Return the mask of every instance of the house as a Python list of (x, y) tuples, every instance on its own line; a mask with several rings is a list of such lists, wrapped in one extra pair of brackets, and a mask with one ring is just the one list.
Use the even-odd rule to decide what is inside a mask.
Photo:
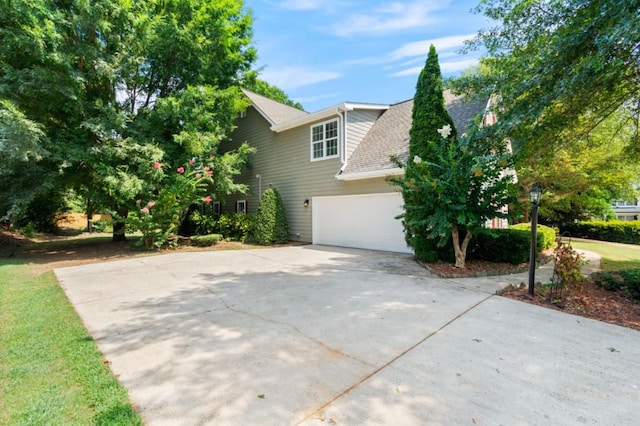
[[(250, 159), (250, 167), (237, 178), (251, 187), (248, 194), (228, 196), (216, 210), (254, 213), (257, 209), (261, 192), (271, 186), (278, 189), (285, 206), (292, 240), (339, 246), (411, 253), (405, 242), (402, 224), (395, 217), (402, 213), (403, 201), (397, 187), (390, 184), (386, 178), (403, 173), (391, 160), (392, 154), (406, 162), (409, 149), (409, 133), (413, 104), (411, 100), (392, 105), (346, 102), (312, 113), (301, 111), (249, 91), (243, 90), (251, 104), (236, 122), (236, 127), (229, 140), (221, 144), (220, 151), (235, 149), (244, 141), (257, 149)], [(444, 91), (445, 103), (459, 133), (463, 133), (473, 118), (484, 113), (485, 122), (493, 122), (494, 118), (487, 110), (487, 101), (465, 103), (463, 97)]]
[(636, 201), (616, 201), (612, 203), (612, 208), (615, 214), (617, 220), (625, 221), (629, 221), (640, 220), (640, 197)]

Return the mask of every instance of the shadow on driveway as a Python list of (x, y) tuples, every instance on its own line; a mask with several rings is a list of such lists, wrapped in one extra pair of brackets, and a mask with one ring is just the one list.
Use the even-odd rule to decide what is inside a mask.
[(640, 374), (635, 367), (640, 353), (640, 337), (635, 331), (569, 316), (494, 296), (496, 279), (443, 280), (435, 278), (405, 255), (311, 246), (241, 251), (180, 253), (55, 270), (60, 283), (148, 424), (332, 424), (411, 424), (442, 423), (529, 424), (533, 423), (572, 424), (580, 421), (623, 424), (635, 418)]

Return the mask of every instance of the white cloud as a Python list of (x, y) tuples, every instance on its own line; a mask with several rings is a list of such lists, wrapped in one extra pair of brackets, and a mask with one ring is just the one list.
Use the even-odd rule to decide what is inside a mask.
[(368, 13), (350, 15), (346, 19), (335, 24), (331, 28), (333, 34), (341, 36), (349, 36), (363, 34), (374, 36), (382, 36), (391, 33), (408, 29), (419, 28), (429, 24), (433, 20), (431, 13), (446, 7), (449, 1), (417, 0), (411, 1), (394, 1), (379, 7)]
[[(480, 59), (476, 58), (472, 58), (470, 59), (459, 60), (455, 61), (441, 62), (440, 65), (441, 72), (444, 74), (450, 74), (465, 70), (471, 67), (478, 65)], [(410, 68), (391, 74), (392, 77), (402, 77), (407, 76), (418, 75), (424, 66), (418, 66)]]
[(462, 47), (465, 41), (473, 38), (476, 34), (465, 34), (463, 35), (457, 35), (419, 41), (407, 43), (397, 49), (391, 53), (391, 58), (395, 60), (408, 57), (421, 56), (425, 57), (428, 53), (430, 45), (433, 44), (438, 52), (452, 49)]
[(285, 66), (280, 68), (267, 69), (261, 72), (261, 78), (269, 83), (278, 87), (286, 91), (315, 84), (320, 82), (337, 79), (342, 76), (340, 73), (331, 71), (322, 71), (300, 66)]
[(268, 3), (284, 9), (293, 10), (310, 10), (319, 9), (322, 5), (322, 0), (286, 0), (282, 1), (271, 1), (266, 3)]
[(471, 59), (466, 59), (454, 61), (442, 62), (440, 64), (441, 72), (446, 74), (450, 73), (454, 73), (465, 70), (478, 65), (479, 63), (479, 58), (469, 58)]

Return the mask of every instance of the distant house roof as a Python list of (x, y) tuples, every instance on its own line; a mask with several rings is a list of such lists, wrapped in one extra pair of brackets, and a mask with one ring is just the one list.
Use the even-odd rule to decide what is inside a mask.
[(242, 91), (256, 109), (271, 125), (277, 125), (309, 115), (307, 112), (294, 108), (290, 106), (273, 100), (245, 89), (242, 89)]
[[(401, 172), (390, 159), (392, 155), (397, 155), (401, 161), (406, 161), (409, 153), (409, 132), (412, 122), (413, 100), (410, 100), (393, 105), (379, 117), (365, 137), (354, 151), (347, 164), (337, 177), (345, 180), (397, 174)], [(456, 96), (446, 89), (443, 93), (447, 110), (452, 118), (458, 134), (465, 133), (474, 117), (485, 112), (488, 100), (474, 100), (466, 102), (464, 96)]]

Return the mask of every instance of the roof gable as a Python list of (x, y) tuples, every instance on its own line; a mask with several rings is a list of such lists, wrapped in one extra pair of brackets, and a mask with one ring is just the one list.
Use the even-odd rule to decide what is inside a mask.
[[(371, 177), (381, 170), (381, 177), (386, 172), (397, 171), (396, 166), (391, 160), (391, 156), (395, 155), (402, 161), (407, 161), (409, 150), (409, 132), (412, 122), (413, 99), (390, 106), (387, 111), (382, 114), (365, 137), (352, 154), (341, 174), (366, 177)], [(473, 118), (485, 112), (488, 100), (479, 100), (466, 101), (463, 95), (455, 95), (446, 89), (443, 93), (447, 110), (452, 118), (457, 131), (460, 135), (467, 130)]]
[(292, 120), (309, 115), (307, 112), (294, 108), (290, 106), (255, 93), (245, 89), (241, 89), (245, 96), (249, 99), (256, 110), (272, 125), (277, 125)]

